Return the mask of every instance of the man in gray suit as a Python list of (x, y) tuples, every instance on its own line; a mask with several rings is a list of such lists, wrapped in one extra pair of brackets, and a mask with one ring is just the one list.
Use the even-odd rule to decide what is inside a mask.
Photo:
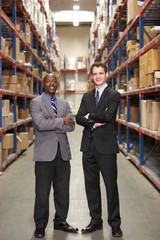
[(35, 200), (34, 217), (36, 228), (34, 234), (35, 238), (43, 238), (45, 235), (45, 229), (47, 225), (49, 216), (49, 196), (52, 183), (53, 184), (54, 194), (55, 213), (54, 222), (54, 229), (60, 230), (68, 232), (77, 233), (78, 229), (70, 226), (66, 221), (69, 204), (69, 191), (70, 169), (70, 162), (71, 156), (69, 144), (66, 132), (74, 131), (75, 125), (70, 107), (67, 101), (55, 96), (55, 94), (58, 84), (57, 79), (52, 72), (44, 77), (43, 82), (44, 92), (39, 96), (32, 100), (30, 104), (31, 115), (35, 126), (35, 145), (34, 150), (35, 172), (36, 181), (35, 192), (36, 195)]

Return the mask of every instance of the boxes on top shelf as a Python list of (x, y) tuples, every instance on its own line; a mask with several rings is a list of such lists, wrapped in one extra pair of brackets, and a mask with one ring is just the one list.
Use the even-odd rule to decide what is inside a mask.
[(128, 0), (127, 5), (127, 23), (129, 23), (135, 16), (139, 8), (138, 3), (138, 1), (136, 0)]

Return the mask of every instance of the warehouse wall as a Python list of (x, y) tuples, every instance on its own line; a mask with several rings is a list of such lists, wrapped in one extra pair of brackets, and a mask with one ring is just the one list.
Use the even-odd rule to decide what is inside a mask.
[[(65, 57), (69, 57), (88, 56), (88, 44), (89, 36), (90, 26), (81, 26), (77, 27), (69, 26), (57, 26), (57, 29), (58, 35), (60, 39), (60, 55), (62, 60), (63, 60), (65, 54)], [(76, 90), (86, 90), (87, 80), (88, 82), (88, 77), (87, 73), (80, 72), (78, 73), (68, 73), (66, 74), (66, 78), (75, 79), (76, 81)], [(66, 98), (69, 102), (71, 106), (73, 112), (76, 114), (79, 107), (80, 103), (83, 93), (66, 93)], [(63, 79), (64, 74), (62, 72), (61, 75), (61, 84), (60, 86), (63, 91), (64, 88), (64, 77)], [(63, 93), (62, 95), (61, 93), (61, 97), (64, 97)]]
[(90, 26), (80, 26), (76, 27), (72, 26), (57, 26), (57, 29), (58, 35), (60, 39), (60, 55), (62, 59), (66, 54), (66, 57), (74, 57), (81, 56), (83, 55), (88, 56), (88, 44), (89, 36)]

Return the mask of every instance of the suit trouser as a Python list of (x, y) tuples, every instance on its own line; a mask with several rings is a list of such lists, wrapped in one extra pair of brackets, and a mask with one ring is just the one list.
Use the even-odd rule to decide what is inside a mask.
[(108, 222), (111, 227), (116, 227), (120, 226), (121, 221), (120, 217), (119, 208), (119, 201), (117, 181), (117, 164), (116, 160), (117, 158), (116, 154), (106, 154), (104, 155), (97, 152), (95, 147), (93, 138), (91, 138), (90, 143), (89, 150), (83, 153), (83, 167), (85, 180), (85, 184), (86, 192), (90, 214), (92, 222), (102, 222), (101, 196), (100, 185), (100, 172), (101, 172), (104, 182), (106, 190), (107, 197), (108, 217)]
[(49, 198), (51, 186), (53, 183), (54, 197), (55, 211), (55, 215), (54, 222), (58, 224), (65, 220), (66, 220), (69, 206), (69, 191), (70, 169), (70, 163), (71, 162), (62, 160), (61, 153), (60, 154), (60, 149), (58, 146), (57, 154), (54, 160), (50, 162), (36, 162), (35, 165), (36, 186), (35, 190), (36, 196), (35, 200), (34, 217), (36, 227), (46, 227), (48, 222), (49, 214)]

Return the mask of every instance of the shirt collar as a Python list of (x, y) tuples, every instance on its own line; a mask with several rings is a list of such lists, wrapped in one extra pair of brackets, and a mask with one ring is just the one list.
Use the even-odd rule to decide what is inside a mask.
[[(51, 101), (51, 99), (52, 97), (45, 92), (45, 94), (50, 101)], [(56, 98), (55, 94), (53, 97), (54, 101)]]
[(95, 90), (95, 97), (97, 93), (98, 90), (99, 92), (99, 98), (101, 96), (104, 90), (107, 86), (107, 83), (106, 83), (99, 89), (95, 88), (96, 92)]

